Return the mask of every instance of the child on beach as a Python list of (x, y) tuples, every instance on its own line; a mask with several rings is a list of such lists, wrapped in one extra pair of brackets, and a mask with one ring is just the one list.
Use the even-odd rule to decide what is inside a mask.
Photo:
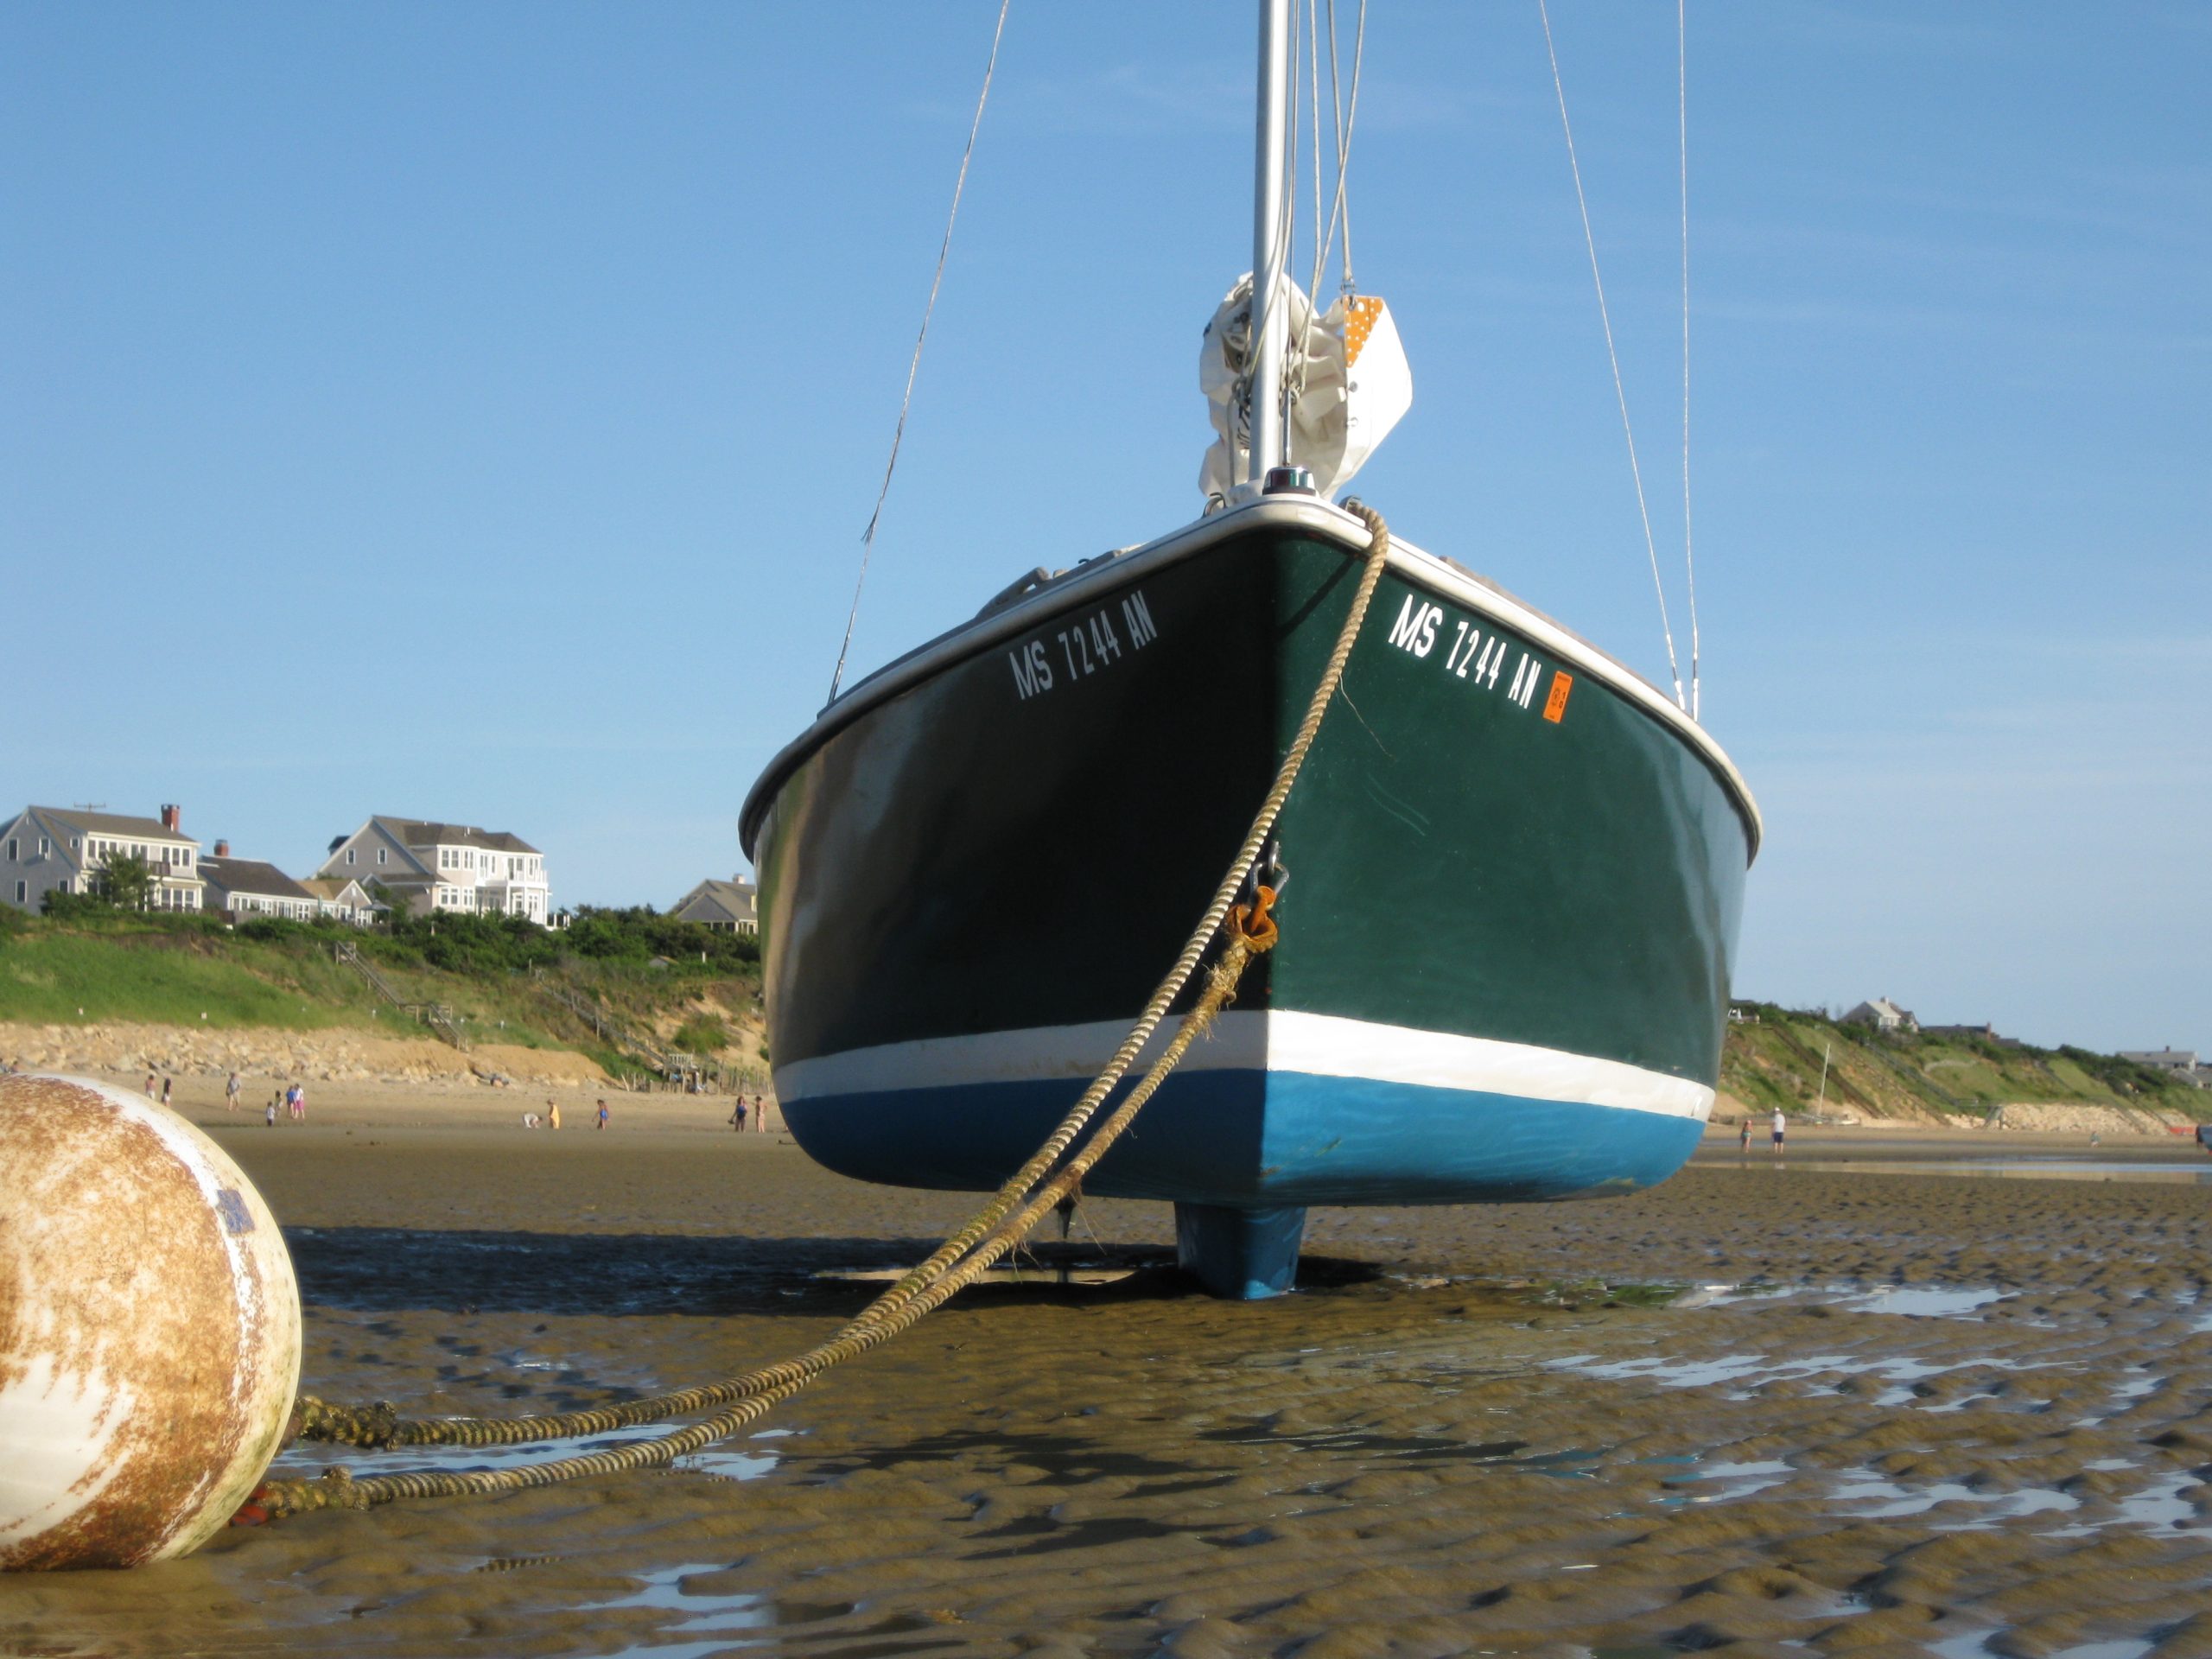
[(239, 1075), (234, 1071), (229, 1074), (226, 1086), (226, 1108), (230, 1110), (237, 1109), (242, 1087)]
[(560, 1109), (557, 1102), (549, 1099), (546, 1117), (546, 1125), (550, 1129), (557, 1131), (561, 1127)]
[(595, 1129), (603, 1131), (607, 1128), (611, 1114), (607, 1103), (604, 1098), (600, 1098), (597, 1103)]
[(736, 1099), (733, 1112), (729, 1121), (734, 1131), (742, 1133), (746, 1127), (747, 1109), (745, 1098), (741, 1095)]
[(160, 1095), (160, 1103), (166, 1107), (170, 1104), (173, 1082), (172, 1078), (165, 1077), (162, 1080)]
[(276, 1127), (276, 1105), (273, 1099), (266, 1107), (264, 1112), (264, 1122), (266, 1127)]

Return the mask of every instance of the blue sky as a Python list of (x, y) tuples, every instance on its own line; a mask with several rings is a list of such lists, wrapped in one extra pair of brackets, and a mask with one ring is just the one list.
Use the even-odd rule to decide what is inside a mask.
[[(559, 901), (670, 903), (698, 877), (737, 868), (734, 815), (750, 779), (823, 699), (995, 8), (992, 6), (10, 7), (0, 13), (0, 566), (11, 705), (0, 730), (0, 802), (184, 803), (188, 827), (296, 869), (373, 810), (511, 827), (546, 849)], [(2212, 1048), (2212, 13), (2177, 4), (1691, 3), (1695, 504), (1707, 719), (1760, 794), (1770, 838), (1751, 884), (1738, 990), (1805, 1004), (1889, 994), (1933, 1020), (1987, 1020), (2038, 1040)], [(862, 671), (961, 618), (1017, 572), (1155, 536), (1191, 517), (1206, 421), (1194, 381), (1197, 334), (1248, 250), (1250, 8), (1015, 3), (854, 648)], [(1379, 4), (1352, 177), (1360, 283), (1389, 298), (1415, 366), (1416, 405), (1360, 485), (1407, 536), (1479, 567), (1662, 681), (1665, 659), (1535, 4)], [(1673, 7), (1558, 0), (1553, 19), (1678, 629), (1682, 626)]]

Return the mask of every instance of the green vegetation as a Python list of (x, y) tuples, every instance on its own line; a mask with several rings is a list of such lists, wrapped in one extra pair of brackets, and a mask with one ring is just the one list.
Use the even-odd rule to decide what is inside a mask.
[(2050, 1050), (1974, 1036), (1938, 1037), (1917, 1033), (1880, 1033), (1867, 1027), (1840, 1024), (1816, 1010), (1792, 1010), (1765, 1003), (1738, 1003), (1743, 1019), (1727, 1028), (1721, 1089), (1754, 1108), (1798, 1112), (1822, 1107), (1830, 1113), (1902, 1116), (1924, 1112), (1982, 1116), (2006, 1103), (2062, 1103), (2170, 1111), (2212, 1118), (2212, 1098), (2149, 1068), (2069, 1046)]
[(93, 891), (100, 901), (130, 911), (143, 911), (147, 907), (156, 884), (152, 868), (146, 858), (137, 854), (119, 853), (111, 855), (92, 877)]
[(450, 915), (403, 918), (390, 930), (257, 918), (231, 927), (212, 915), (136, 911), (79, 898), (38, 918), (0, 906), (0, 1020), (38, 1024), (130, 1021), (215, 1029), (253, 1027), (305, 1030), (341, 1027), (387, 1035), (422, 1036), (424, 1029), (380, 997), (339, 952), (351, 945), (405, 1003), (445, 1006), (473, 1042), (577, 1049), (615, 1072), (642, 1069), (616, 1046), (616, 1029), (705, 1055), (752, 1039), (736, 1027), (759, 1004), (758, 944), (642, 911), (584, 911), (571, 929), (551, 932), (517, 918)]
[(673, 1033), (672, 1040), (678, 1049), (691, 1053), (708, 1054), (718, 1052), (729, 1046), (731, 1039), (729, 1030), (724, 1020), (712, 1014), (701, 1013), (690, 1017)]

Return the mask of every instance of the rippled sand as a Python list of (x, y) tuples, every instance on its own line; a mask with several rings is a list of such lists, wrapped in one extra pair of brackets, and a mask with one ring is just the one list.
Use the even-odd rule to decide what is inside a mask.
[[(2212, 1654), (2212, 1320), (2204, 1188), (2143, 1182), (2012, 1181), (1746, 1166), (1726, 1156), (1639, 1198), (1577, 1205), (1316, 1212), (1304, 1292), (1270, 1304), (1230, 1306), (1189, 1295), (1163, 1265), (1164, 1209), (1097, 1201), (1025, 1284), (985, 1287), (778, 1410), (760, 1432), (671, 1472), (230, 1531), (195, 1559), (141, 1571), (0, 1581), (0, 1652), (499, 1654), (1300, 1653), (1304, 1654), (1846, 1652)], [(861, 1306), (869, 1287), (820, 1274), (917, 1260), (969, 1200), (858, 1186), (821, 1173), (774, 1139), (670, 1131), (550, 1135), (329, 1125), (308, 1133), (224, 1132), (289, 1226), (308, 1308), (306, 1386), (334, 1398), (390, 1398), (431, 1413), (572, 1407), (724, 1374), (804, 1345)], [(1139, 1265), (1116, 1283), (1059, 1286), (1048, 1268), (1074, 1260)]]

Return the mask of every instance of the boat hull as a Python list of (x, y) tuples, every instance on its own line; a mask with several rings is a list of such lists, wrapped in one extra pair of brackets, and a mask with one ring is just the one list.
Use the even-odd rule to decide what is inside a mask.
[[(1741, 893), (1757, 819), (1710, 742), (1561, 644), (1557, 628), (1434, 561), (1393, 556), (1333, 707), (1277, 829), (1282, 944), (1249, 970), (1235, 1008), (1086, 1180), (1088, 1191), (1228, 1208), (1564, 1198), (1632, 1191), (1664, 1179), (1689, 1154), (1713, 1096)], [(1009, 1174), (1071, 1103), (1172, 962), (1239, 842), (1318, 682), (1359, 575), (1357, 527), (1255, 512), (1179, 556), (1116, 561), (936, 654), (779, 760), (747, 805), (747, 834), (761, 875), (770, 1041), (783, 1113), (803, 1147), (834, 1170), (890, 1184), (983, 1189)]]

